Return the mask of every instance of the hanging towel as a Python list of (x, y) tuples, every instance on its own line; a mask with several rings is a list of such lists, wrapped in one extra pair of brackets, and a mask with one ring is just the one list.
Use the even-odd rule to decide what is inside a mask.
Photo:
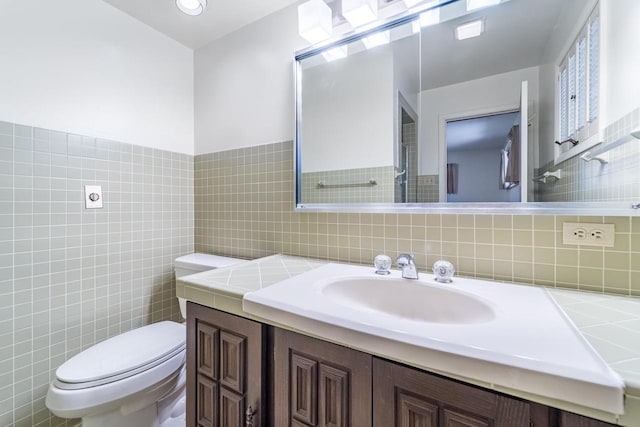
[(508, 161), (506, 171), (505, 181), (513, 184), (514, 186), (520, 182), (520, 155), (521, 157), (520, 148), (520, 125), (514, 125), (509, 132), (509, 138), (511, 141), (510, 147), (508, 150)]
[(457, 194), (458, 180), (458, 163), (447, 163), (447, 194)]

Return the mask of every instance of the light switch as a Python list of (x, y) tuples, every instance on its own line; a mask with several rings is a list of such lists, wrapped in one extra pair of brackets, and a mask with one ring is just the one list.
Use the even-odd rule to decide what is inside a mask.
[(90, 209), (102, 208), (103, 206), (102, 191), (101, 186), (97, 185), (85, 185), (85, 208)]

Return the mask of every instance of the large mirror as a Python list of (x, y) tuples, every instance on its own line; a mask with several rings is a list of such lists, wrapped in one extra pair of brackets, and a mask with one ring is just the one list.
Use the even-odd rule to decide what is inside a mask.
[(560, 212), (619, 209), (615, 212), (633, 216), (639, 212), (631, 207), (640, 201), (640, 50), (640, 2), (636, 0), (504, 0), (495, 6), (474, 9), (472, 0), (459, 0), (425, 7), (418, 13), (407, 12), (399, 19), (373, 30), (297, 55), (296, 199), (298, 208), (387, 206), (436, 209), (463, 206), (519, 209), (523, 206)]

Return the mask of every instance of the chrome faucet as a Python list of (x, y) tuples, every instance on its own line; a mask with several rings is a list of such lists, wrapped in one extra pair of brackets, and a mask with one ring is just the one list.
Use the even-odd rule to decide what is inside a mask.
[(415, 266), (414, 256), (411, 254), (402, 253), (397, 257), (396, 261), (396, 265), (402, 269), (402, 277), (408, 279), (418, 279), (418, 272), (416, 264)]

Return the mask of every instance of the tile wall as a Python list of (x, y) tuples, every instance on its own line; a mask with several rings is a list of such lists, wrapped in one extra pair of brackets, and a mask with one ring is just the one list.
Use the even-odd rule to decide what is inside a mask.
[[(179, 319), (172, 265), (174, 257), (193, 251), (193, 156), (0, 122), (0, 426), (42, 426), (72, 424), (51, 416), (44, 403), (46, 392), (56, 368), (71, 356), (101, 340), (138, 326), (165, 319)], [(104, 209), (86, 210), (83, 203), (83, 187), (86, 183), (102, 185)]]
[[(579, 155), (557, 165), (552, 162), (545, 165), (536, 172), (536, 176), (542, 175), (546, 171), (554, 171), (561, 169), (563, 178), (557, 181), (552, 179), (545, 184), (541, 183), (534, 183), (535, 194), (539, 201), (629, 201), (640, 202), (640, 140), (632, 140), (631, 142), (611, 150), (608, 154), (608, 163), (603, 165), (598, 161), (594, 160), (587, 162), (581, 159)], [(605, 146), (613, 142), (635, 130), (640, 129), (640, 107), (610, 125), (604, 130), (603, 141)]]
[[(195, 160), (195, 210), (196, 250), (251, 258), (277, 253), (369, 264), (377, 253), (386, 253), (392, 257), (401, 252), (410, 251), (415, 254), (420, 270), (424, 271), (437, 260), (443, 258), (452, 261), (461, 275), (591, 291), (640, 296), (640, 217), (573, 217), (549, 216), (403, 214), (309, 213), (293, 211), (293, 155), (291, 141), (198, 156)], [(607, 222), (616, 225), (616, 247), (606, 249), (562, 245), (562, 225), (564, 221)]]
[[(303, 203), (394, 203), (394, 166), (383, 166), (378, 167), (312, 172), (302, 174), (303, 197)], [(212, 161), (215, 156), (209, 155)], [(371, 181), (375, 181), (375, 185), (371, 185)], [(243, 154), (238, 155), (242, 157), (247, 157)]]

